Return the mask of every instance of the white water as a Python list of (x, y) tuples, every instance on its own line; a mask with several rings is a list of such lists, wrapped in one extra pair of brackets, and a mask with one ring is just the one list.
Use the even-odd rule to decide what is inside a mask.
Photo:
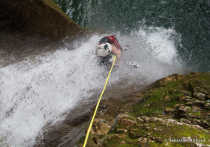
[[(80, 100), (87, 101), (89, 97), (95, 93), (95, 89), (102, 88), (107, 72), (104, 67), (98, 65), (97, 57), (95, 55), (95, 46), (102, 35), (93, 35), (90, 39), (78, 46), (73, 50), (69, 50), (64, 48), (57, 51), (46, 56), (39, 56), (33, 61), (29, 58), (26, 60), (0, 69), (0, 146), (19, 147), (24, 147), (33, 146), (35, 139), (43, 127), (49, 122), (55, 122), (64, 118), (63, 114), (69, 111), (77, 105)], [(175, 32), (171, 30), (160, 29), (150, 33), (140, 29), (138, 32), (134, 32), (129, 35), (122, 35), (118, 34), (117, 36), (121, 44), (126, 50), (125, 50), (121, 59), (119, 69), (112, 74), (111, 85), (115, 84), (126, 79), (128, 85), (119, 85), (118, 88), (122, 89), (129, 85), (136, 84), (141, 85), (145, 82), (148, 83), (167, 75), (176, 72), (181, 72), (182, 66), (177, 60), (178, 57), (174, 41), (170, 39), (170, 35)], [(134, 68), (135, 64), (138, 68)]]

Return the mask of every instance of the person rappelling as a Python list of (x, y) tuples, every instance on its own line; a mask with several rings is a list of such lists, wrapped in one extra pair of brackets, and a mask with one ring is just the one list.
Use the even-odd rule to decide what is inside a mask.
[(122, 52), (122, 48), (119, 43), (115, 36), (113, 35), (110, 36), (106, 36), (101, 39), (100, 40), (96, 48), (96, 54), (99, 58), (100, 56), (100, 63), (107, 65), (108, 64), (112, 63), (113, 57), (113, 55), (116, 55), (118, 63)]

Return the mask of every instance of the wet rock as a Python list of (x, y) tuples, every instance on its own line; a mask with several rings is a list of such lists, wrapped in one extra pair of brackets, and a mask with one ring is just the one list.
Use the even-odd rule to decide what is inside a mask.
[(191, 92), (186, 90), (180, 90), (180, 93), (184, 94), (184, 96), (189, 96), (190, 97), (191, 96)]
[(200, 107), (196, 106), (192, 106), (192, 112), (197, 112), (201, 110)]
[(174, 107), (177, 109), (183, 104), (176, 104)]
[(186, 104), (186, 105), (190, 106), (194, 103), (192, 101), (188, 101)]
[(202, 123), (201, 122), (201, 120), (197, 119), (193, 119), (192, 122), (198, 124)]
[(194, 103), (191, 105), (204, 106), (205, 105), (205, 101), (197, 100), (191, 102)]
[(179, 80), (183, 78), (183, 76), (178, 74), (173, 74), (173, 75), (166, 77), (158, 81), (157, 80), (158, 85), (163, 86), (167, 84), (167, 83), (171, 81), (175, 81)]
[(153, 128), (153, 130), (157, 132), (160, 132), (164, 129), (158, 128)]
[(180, 99), (178, 100), (182, 101), (186, 101), (186, 102), (191, 100), (193, 98), (189, 96), (182, 96), (178, 98)]
[(206, 95), (207, 93), (208, 95), (208, 91), (201, 87), (195, 87), (194, 89), (193, 87), (193, 92), (196, 93), (202, 93)]
[(168, 95), (164, 97), (165, 102), (166, 101), (170, 101), (170, 97)]
[(149, 126), (150, 125), (146, 126), (145, 127), (146, 130), (150, 130), (152, 128)]
[(137, 122), (134, 120), (136, 119), (134, 119), (130, 116), (126, 114), (122, 114), (118, 115), (117, 119), (117, 123), (119, 126), (123, 126), (125, 128), (129, 128), (135, 125), (136, 125)]
[[(72, 37), (81, 32), (83, 30), (75, 23), (51, 0), (23, 0), (19, 1), (11, 0), (7, 0), (5, 1), (1, 1), (0, 4), (1, 15), (7, 20), (11, 22), (3, 27), (5, 27), (9, 30), (14, 31), (14, 29), (16, 29), (15, 31), (19, 31), (31, 34), (37, 34), (54, 39), (60, 39), (64, 37), (69, 35)], [(0, 21), (1, 25), (2, 21)]]
[(158, 122), (156, 121), (162, 122), (163, 120), (163, 119), (156, 117), (151, 117), (150, 121), (151, 120), (153, 122)]
[(194, 94), (192, 95), (200, 100), (205, 100), (206, 94), (200, 92), (199, 92), (192, 93)]
[(107, 124), (105, 120), (101, 119), (95, 119), (95, 123), (94, 121), (92, 132), (91, 131), (92, 134), (103, 135), (107, 134), (111, 128), (112, 127), (108, 124)]
[(143, 122), (149, 122), (151, 119), (152, 118), (145, 116), (140, 117), (145, 121)]
[(190, 111), (191, 109), (191, 107), (183, 105), (182, 105), (177, 109), (180, 111), (185, 112), (185, 113)]
[(139, 118), (138, 116), (137, 121), (142, 123), (143, 122), (145, 121), (140, 117)]
[(158, 143), (162, 143), (163, 141), (164, 140), (160, 137), (155, 137), (151, 140), (153, 140)]
[(181, 118), (180, 121), (181, 122), (188, 124), (192, 123), (191, 122), (191, 121), (187, 119)]
[(206, 109), (210, 110), (210, 103), (207, 103), (204, 105), (205, 109)]
[(201, 120), (200, 125), (204, 127), (205, 128), (206, 128), (210, 127), (210, 122), (209, 122), (206, 120)]
[(141, 129), (137, 128), (131, 128), (129, 131), (129, 137), (134, 138), (132, 139), (137, 139), (137, 138), (145, 136), (147, 134), (144, 134), (144, 133)]
[(143, 144), (147, 143), (148, 139), (143, 137), (139, 138), (138, 141), (139, 143), (143, 143)]
[(176, 108), (176, 111), (174, 112), (174, 116), (177, 118), (187, 117), (188, 113), (191, 111), (191, 107), (183, 104), (177, 104), (175, 108)]
[(165, 113), (172, 113), (176, 110), (174, 108), (166, 107), (165, 109)]
[(206, 99), (209, 100), (210, 100), (210, 95), (206, 95)]
[(194, 119), (197, 118), (195, 119), (200, 119), (200, 115), (199, 115), (195, 113), (188, 113), (187, 116)]
[(127, 133), (129, 131), (127, 129), (119, 128), (117, 128), (116, 131), (118, 133)]

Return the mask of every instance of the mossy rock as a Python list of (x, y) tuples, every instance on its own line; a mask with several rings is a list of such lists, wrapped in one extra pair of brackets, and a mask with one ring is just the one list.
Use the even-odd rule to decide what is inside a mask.
[[(133, 93), (129, 96), (125, 96), (131, 100), (126, 105), (124, 98), (122, 98), (118, 98), (118, 102), (112, 101), (115, 105), (121, 106), (125, 113), (121, 114), (120, 121), (118, 116), (108, 115), (111, 114), (116, 114), (117, 110), (114, 109), (114, 104), (110, 105), (112, 112), (105, 113), (101, 116), (100, 114), (96, 117), (106, 119), (110, 125), (112, 121), (112, 129), (105, 135), (100, 136), (96, 134), (91, 134), (87, 147), (136, 147), (142, 146), (159, 147), (184, 147), (188, 146), (192, 147), (202, 143), (203, 146), (210, 145), (210, 139), (209, 116), (210, 112), (207, 106), (199, 103), (207, 103), (210, 95), (210, 73), (191, 73), (186, 75), (178, 75), (176, 74), (162, 79), (149, 86), (149, 88), (142, 92)], [(202, 93), (203, 94), (196, 94), (194, 92)], [(131, 99), (135, 99), (132, 104)], [(102, 103), (107, 105), (106, 101)], [(78, 144), (82, 145), (82, 141)], [(202, 98), (197, 98), (200, 95)], [(120, 101), (123, 99), (124, 102)], [(138, 101), (136, 97), (138, 97)]]
[[(172, 109), (176, 108), (177, 105), (184, 106), (184, 108), (190, 108), (185, 110), (191, 110), (192, 106), (187, 106), (188, 102), (192, 102), (192, 105), (197, 103), (197, 105), (202, 105), (202, 103), (206, 103), (208, 101), (204, 99), (203, 101), (202, 101), (197, 98), (192, 98), (193, 96), (194, 91), (199, 88), (202, 91), (206, 91), (204, 92), (208, 94), (206, 96), (210, 95), (210, 73), (203, 73), (197, 74), (193, 73), (185, 76), (181, 75), (176, 75), (168, 76), (171, 78), (167, 78), (160, 80), (153, 84), (151, 89), (145, 92), (142, 100), (138, 103), (133, 106), (133, 110), (132, 113), (134, 116), (143, 115), (155, 116), (158, 115), (165, 115), (165, 110), (170, 108)], [(208, 110), (204, 110), (201, 112), (197, 112), (193, 114), (198, 115), (196, 116), (201, 115), (204, 111), (204, 115), (207, 111)], [(164, 80), (166, 79), (171, 79), (169, 80)], [(191, 113), (191, 111), (188, 112)]]
[[(177, 146), (181, 147), (190, 146), (196, 146), (196, 144), (210, 145), (210, 140), (207, 140), (210, 138), (210, 134), (206, 130), (185, 124), (174, 121), (172, 121), (169, 119), (156, 119), (158, 120), (152, 119), (154, 120), (143, 124), (139, 123), (138, 123), (134, 126), (131, 127), (133, 128), (129, 128), (128, 132), (124, 133), (120, 133), (117, 131), (112, 131), (108, 134), (104, 136), (91, 135), (88, 142), (87, 147), (130, 147), (149, 146), (154, 147), (159, 146), (163, 147), (170, 146), (172, 147)], [(121, 127), (120, 125), (116, 125), (116, 127)], [(118, 131), (118, 128), (114, 129)]]

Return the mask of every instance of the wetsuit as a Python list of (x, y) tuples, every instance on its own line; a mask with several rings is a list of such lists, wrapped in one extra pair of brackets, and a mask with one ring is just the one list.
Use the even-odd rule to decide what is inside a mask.
[(120, 49), (121, 51), (122, 49), (118, 41), (114, 35), (111, 36), (107, 36), (102, 38), (99, 42), (99, 44), (105, 43), (109, 43), (116, 46), (116, 48)]
[[(99, 42), (99, 45), (105, 43), (110, 43), (111, 45), (115, 45), (116, 48), (122, 50), (122, 49), (118, 41), (114, 35), (110, 36), (103, 37)], [(104, 64), (109, 64), (110, 62), (111, 57), (112, 59), (112, 54), (110, 54), (105, 57), (101, 57), (101, 63)]]

